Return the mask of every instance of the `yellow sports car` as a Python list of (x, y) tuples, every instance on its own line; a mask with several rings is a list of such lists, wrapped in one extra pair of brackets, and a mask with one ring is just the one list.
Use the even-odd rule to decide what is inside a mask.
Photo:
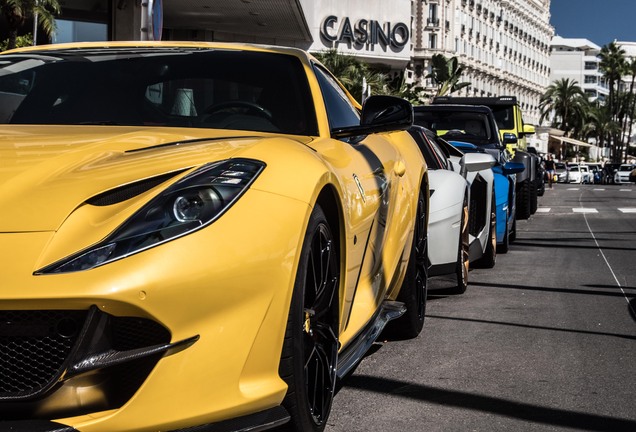
[(421, 330), (425, 312), (428, 184), (425, 161), (407, 130), (414, 116), (410, 103), (390, 96), (373, 96), (361, 107), (320, 63), (302, 50), (236, 44), (111, 42), (40, 46), (5, 52), (0, 59), (0, 431), (84, 431), (262, 430), (285, 424), (292, 430), (323, 430), (329, 414), (336, 380), (352, 370), (385, 326), (400, 337), (414, 337)]

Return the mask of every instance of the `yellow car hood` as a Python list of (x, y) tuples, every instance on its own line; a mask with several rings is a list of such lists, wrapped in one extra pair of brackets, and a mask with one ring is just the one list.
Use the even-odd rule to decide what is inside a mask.
[(102, 192), (136, 181), (193, 167), (208, 162), (226, 159), (263, 138), (263, 134), (251, 132), (184, 128), (152, 128), (100, 126), (54, 126), (13, 125), (0, 127), (0, 233), (16, 232), (55, 231), (73, 211), (88, 199)]

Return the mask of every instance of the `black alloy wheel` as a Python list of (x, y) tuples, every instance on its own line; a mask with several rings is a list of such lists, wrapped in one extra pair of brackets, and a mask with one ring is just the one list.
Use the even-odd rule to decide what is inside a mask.
[(322, 209), (317, 205), (311, 215), (302, 250), (292, 299), (279, 371), (281, 376), (289, 386), (283, 405), (291, 415), (291, 420), (286, 426), (287, 430), (298, 431), (323, 431), (329, 415), (336, 385), (336, 371), (339, 345), (338, 336), (338, 324), (340, 268), (337, 245)]

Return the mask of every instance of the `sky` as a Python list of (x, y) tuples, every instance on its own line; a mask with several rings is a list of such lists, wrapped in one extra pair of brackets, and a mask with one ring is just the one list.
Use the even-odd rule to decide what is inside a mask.
[(636, 0), (551, 0), (550, 10), (551, 14), (550, 23), (555, 29), (555, 35), (567, 38), (582, 38), (587, 39), (600, 46), (606, 45), (614, 40), (636, 42)]

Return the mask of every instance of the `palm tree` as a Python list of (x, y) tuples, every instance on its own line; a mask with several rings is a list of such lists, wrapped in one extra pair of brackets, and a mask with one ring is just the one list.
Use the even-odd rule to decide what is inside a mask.
[(625, 55), (625, 51), (614, 42), (612, 42), (602, 47), (599, 56), (600, 59), (599, 68), (607, 80), (609, 85), (609, 107), (612, 114), (616, 116), (617, 112), (615, 98), (617, 91), (616, 87), (619, 85), (626, 65)]
[(370, 86), (372, 94), (382, 94), (386, 93), (386, 89), (387, 75), (370, 69), (368, 65), (354, 56), (339, 53), (336, 48), (313, 54), (347, 89), (351, 94), (359, 100), (362, 100), (363, 86), (363, 82)]
[(6, 19), (9, 29), (9, 36), (7, 45), (7, 49), (11, 49), (15, 48), (19, 30), (31, 19), (37, 15), (38, 19), (38, 24), (50, 38), (56, 30), (55, 16), (60, 14), (61, 8), (59, 0), (0, 0), (0, 12)]
[(586, 122), (583, 131), (583, 135), (596, 138), (598, 148), (605, 148), (605, 143), (610, 141), (612, 136), (621, 130), (619, 123), (612, 119), (612, 115), (608, 106), (604, 106), (597, 103), (596, 104), (590, 105), (586, 117)]
[(431, 78), (436, 85), (437, 83), (437, 93), (433, 96), (443, 96), (460, 90), (472, 84), (469, 82), (459, 82), (460, 79), (463, 72), (463, 68), (459, 63), (457, 57), (453, 57), (447, 60), (443, 54), (433, 54), (431, 61), (431, 72), (424, 78)]
[[(636, 80), (636, 58), (632, 58), (631, 61), (626, 61), (625, 70), (624, 72), (631, 77), (629, 92), (629, 98), (627, 112), (623, 126), (623, 133), (626, 133), (625, 139), (625, 146), (628, 150), (632, 133), (632, 128), (636, 112), (636, 96), (634, 95), (634, 91)], [(624, 158), (627, 158), (627, 151)]]
[[(539, 106), (541, 113), (540, 122), (553, 115), (552, 126), (563, 130), (566, 134), (574, 129), (574, 125), (579, 125), (584, 123), (580, 120), (584, 117), (588, 103), (584, 93), (577, 81), (567, 78), (563, 78), (551, 84), (541, 98)], [(574, 135), (580, 131), (574, 130)]]

